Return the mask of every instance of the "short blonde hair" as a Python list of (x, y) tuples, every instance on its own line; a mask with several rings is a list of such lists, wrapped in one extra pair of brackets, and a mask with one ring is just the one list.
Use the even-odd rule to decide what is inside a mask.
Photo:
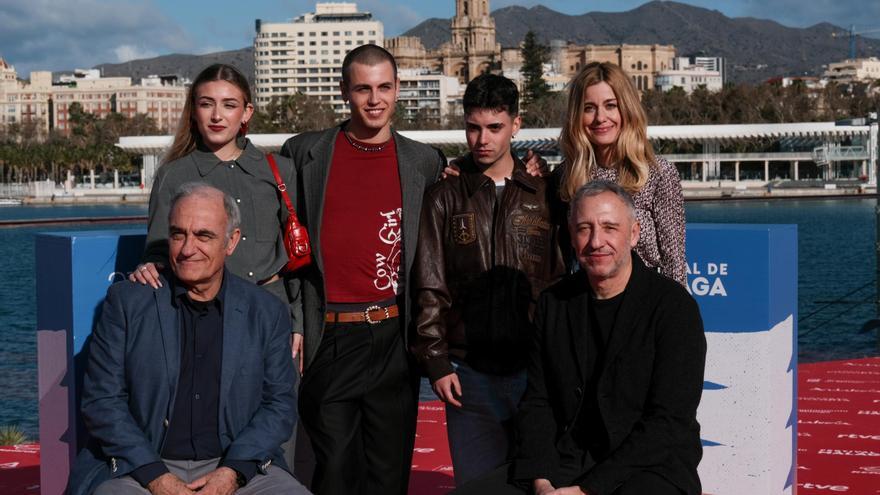
[(615, 94), (621, 116), (621, 128), (613, 158), (617, 168), (619, 184), (630, 194), (636, 194), (648, 180), (649, 168), (654, 166), (654, 152), (647, 138), (647, 119), (638, 94), (624, 70), (615, 64), (607, 62), (595, 62), (585, 65), (570, 82), (566, 117), (560, 137), (560, 146), (566, 161), (560, 191), (561, 198), (567, 201), (571, 200), (578, 188), (587, 182), (593, 170), (598, 166), (595, 152), (582, 123), (585, 92), (588, 87), (603, 82), (607, 83)]

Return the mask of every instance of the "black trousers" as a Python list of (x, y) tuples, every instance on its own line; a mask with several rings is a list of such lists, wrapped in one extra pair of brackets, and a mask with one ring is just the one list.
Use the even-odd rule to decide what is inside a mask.
[(403, 494), (407, 492), (414, 442), (418, 402), (419, 375), (413, 372), (403, 341), (400, 318), (392, 318), (373, 325), (366, 323), (346, 323), (328, 324), (313, 362), (305, 373), (300, 390), (299, 408), (301, 420), (311, 440), (315, 455), (316, 467), (310, 490), (319, 495), (350, 494)]
[[(450, 493), (457, 495), (479, 495), (483, 494), (502, 495), (521, 495), (533, 493), (530, 486), (528, 490), (510, 482), (509, 475), (511, 468), (511, 464), (507, 464), (480, 478), (468, 483)], [(664, 478), (651, 472), (641, 471), (631, 477), (622, 485), (615, 490), (611, 495), (680, 495), (684, 493)], [(563, 488), (559, 485), (554, 488)]]

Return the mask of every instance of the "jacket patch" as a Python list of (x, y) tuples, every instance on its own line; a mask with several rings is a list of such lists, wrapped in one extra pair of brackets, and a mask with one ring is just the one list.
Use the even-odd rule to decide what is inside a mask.
[(513, 226), (517, 227), (532, 228), (536, 228), (542, 230), (549, 230), (551, 226), (549, 221), (542, 217), (537, 215), (513, 215), (511, 221)]
[(531, 212), (537, 211), (540, 209), (540, 205), (533, 203), (522, 203), (521, 207), (525, 210), (528, 211), (533, 211)]
[(473, 212), (467, 213), (455, 215), (452, 218), (452, 234), (454, 241), (458, 244), (464, 245), (472, 243), (476, 241), (476, 228), (475, 215)]

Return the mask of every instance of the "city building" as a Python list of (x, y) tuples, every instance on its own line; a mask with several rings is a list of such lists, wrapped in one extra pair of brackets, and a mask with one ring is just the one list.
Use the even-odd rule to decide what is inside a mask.
[(673, 60), (673, 67), (667, 70), (663, 70), (657, 73), (655, 83), (656, 88), (663, 91), (668, 91), (676, 87), (681, 87), (688, 95), (700, 86), (710, 91), (720, 91), (723, 86), (723, 77), (721, 72), (717, 70), (711, 70), (706, 68), (723, 66), (720, 58), (700, 57), (705, 60), (699, 64), (689, 57), (678, 57)]
[(131, 118), (138, 114), (145, 114), (151, 117), (160, 129), (172, 133), (176, 130), (179, 124), (186, 98), (186, 88), (191, 81), (181, 79), (177, 76), (162, 76), (152, 75), (142, 79), (140, 84), (121, 89), (116, 92), (116, 112)]
[(820, 90), (826, 87), (828, 82), (827, 79), (810, 76), (778, 76), (765, 81), (766, 84), (777, 85), (784, 88), (799, 84), (805, 88), (811, 90)]
[(829, 80), (836, 83), (847, 84), (859, 82), (869, 82), (880, 79), (880, 59), (873, 57), (868, 58), (848, 59), (841, 62), (829, 64), (828, 69), (824, 72), (823, 76)]
[(460, 84), (458, 78), (431, 71), (427, 69), (399, 69), (400, 93), (398, 103), (402, 108), (404, 118), (411, 121), (422, 120), (436, 124), (443, 123), (445, 119), (458, 114), (462, 111), (462, 100), (464, 92), (464, 86)]
[[(636, 88), (641, 91), (654, 87), (657, 73), (670, 69), (674, 66), (675, 48), (671, 45), (633, 45), (629, 44), (609, 45), (578, 45), (560, 40), (553, 40), (550, 44), (550, 70), (545, 69), (545, 78), (552, 87), (559, 87), (562, 80), (569, 80), (585, 65), (592, 62), (611, 62), (623, 68), (631, 78)], [(501, 55), (502, 66), (505, 74), (512, 74), (520, 70), (522, 63), (521, 49), (517, 47), (503, 49)]]
[(386, 40), (385, 47), (396, 57), (399, 67), (416, 69), (425, 68), (458, 78), (461, 84), (466, 85), (471, 79), (484, 72), (501, 69), (500, 65), (501, 45), (496, 42), (495, 20), (490, 16), (489, 0), (456, 0), (455, 14), (451, 23), (451, 40), (442, 44), (437, 50), (427, 50), (417, 37), (399, 37)]
[[(456, 0), (456, 13), (450, 25), (451, 39), (435, 50), (427, 50), (419, 38), (402, 36), (386, 39), (385, 46), (395, 57), (400, 67), (417, 69), (424, 68), (458, 78), (461, 83), (465, 84), (481, 73), (489, 71), (503, 74), (511, 79), (518, 80), (517, 74), (523, 64), (520, 46), (502, 48), (496, 41), (496, 31), (494, 19), (490, 15), (489, 0)], [(671, 69), (675, 55), (675, 47), (670, 45), (578, 45), (560, 40), (552, 40), (550, 46), (550, 69), (544, 72), (550, 86), (558, 90), (585, 64), (595, 61), (616, 63), (626, 70), (639, 90), (654, 88), (654, 76), (660, 71)]]
[(592, 62), (610, 62), (616, 64), (626, 71), (639, 91), (653, 88), (655, 84), (654, 78), (658, 72), (672, 68), (675, 55), (675, 48), (671, 45), (661, 45), (657, 44), (645, 45), (622, 44), (616, 45), (582, 45), (568, 44), (552, 53), (558, 58), (553, 62), (560, 67), (560, 73), (573, 76), (585, 65)]
[(26, 84), (19, 80), (13, 66), (0, 58), (0, 126), (5, 127), (9, 125), (30, 121), (40, 122), (42, 131), (47, 133), (51, 112), (51, 72), (31, 72), (31, 84)]
[(77, 102), (84, 111), (103, 118), (112, 113), (119, 113), (131, 118), (138, 114), (145, 114), (155, 121), (160, 130), (172, 133), (177, 127), (186, 97), (186, 86), (175, 76), (151, 76), (142, 80), (140, 84), (134, 85), (130, 77), (101, 77), (100, 71), (77, 69), (73, 75), (60, 76), (58, 83), (53, 82), (52, 73), (48, 71), (33, 71), (28, 82), (19, 81), (13, 67), (0, 59), (0, 125), (9, 125), (28, 121), (38, 122), (43, 133), (55, 130), (64, 133), (70, 132), (70, 106)]
[(17, 81), (17, 74), (13, 66), (7, 62), (2, 58), (0, 58), (0, 87), (9, 84), (14, 85)]
[(315, 97), (331, 105), (337, 113), (344, 114), (349, 111), (342, 100), (339, 88), (340, 70), (345, 55), (355, 47), (365, 44), (384, 45), (383, 23), (374, 19), (371, 13), (357, 11), (357, 3), (317, 3), (313, 13), (304, 14), (288, 22), (264, 22), (258, 19), (255, 23), (256, 33), (254, 40), (256, 93), (255, 98), (257, 107), (263, 109), (277, 96), (301, 93)]
[(75, 69), (73, 74), (68, 74), (60, 75), (57, 82), (62, 85), (67, 84), (75, 84), (81, 80), (94, 80), (102, 77), (101, 71), (98, 69)]
[(689, 57), (680, 57), (676, 59), (676, 68), (680, 68), (680, 65), (685, 63), (689, 66), (695, 66), (700, 67), (708, 71), (717, 72), (721, 75), (722, 84), (727, 83), (727, 74), (725, 68), (725, 62), (723, 57), (691, 56)]
[[(560, 92), (566, 90), (568, 84), (571, 79), (571, 75), (565, 74), (561, 74), (557, 72), (553, 64), (546, 63), (542, 65), (542, 76), (548, 87), (551, 92)], [(515, 83), (521, 92), (523, 89), (523, 85), (525, 81), (521, 71), (522, 63), (518, 61), (515, 63), (502, 63), (503, 68), (501, 74)]]

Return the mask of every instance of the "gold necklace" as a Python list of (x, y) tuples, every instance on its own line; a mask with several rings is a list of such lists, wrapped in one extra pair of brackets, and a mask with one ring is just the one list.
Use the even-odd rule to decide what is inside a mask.
[(221, 161), (229, 162), (236, 161), (242, 155), (243, 151), (243, 149), (237, 148), (235, 154), (230, 157), (229, 159), (223, 160)]

